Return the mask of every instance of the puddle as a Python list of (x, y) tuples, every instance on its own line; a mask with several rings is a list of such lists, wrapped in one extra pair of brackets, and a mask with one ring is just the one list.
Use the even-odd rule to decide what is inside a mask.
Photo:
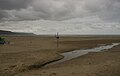
[(101, 51), (110, 49), (114, 47), (115, 46), (119, 45), (120, 43), (114, 43), (110, 45), (106, 45), (102, 46), (104, 45), (90, 49), (81, 50), (77, 50), (69, 52), (61, 53), (60, 55), (64, 56), (64, 58), (60, 60), (53, 62), (47, 65), (53, 65), (58, 63), (62, 63), (62, 62), (70, 60), (78, 57), (89, 53), (90, 52), (101, 52)]

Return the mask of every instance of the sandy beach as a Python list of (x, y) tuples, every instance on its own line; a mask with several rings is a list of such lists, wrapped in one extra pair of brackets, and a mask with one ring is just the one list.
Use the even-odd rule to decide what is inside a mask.
[(106, 37), (94, 37), (86, 36), (88, 37), (74, 36), (64, 36), (60, 37), (59, 44), (59, 48), (57, 48), (56, 42), (56, 38), (53, 36), (5, 36), (4, 38), (8, 41), (10, 41), (10, 44), (0, 45), (0, 76), (120, 76), (120, 45), (113, 47), (113, 48), (103, 52), (90, 53), (71, 60), (63, 62), (58, 64), (52, 65), (45, 67), (44, 66), (51, 62), (62, 59), (64, 57), (59, 54), (64, 52), (76, 50), (83, 49), (93, 48), (104, 44), (105, 45), (114, 43), (118, 43), (120, 42), (120, 38), (119, 36), (113, 37), (114, 36)]

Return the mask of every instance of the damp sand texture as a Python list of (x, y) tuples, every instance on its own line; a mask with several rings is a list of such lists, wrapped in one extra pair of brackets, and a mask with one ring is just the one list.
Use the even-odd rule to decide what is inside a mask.
[(104, 44), (106, 45), (110, 45), (113, 43), (118, 43), (120, 42), (120, 38), (119, 36), (117, 37), (92, 37), (88, 36), (86, 37), (74, 36), (64, 37), (60, 37), (59, 42), (59, 48), (56, 47), (56, 38), (55, 38), (52, 36), (23, 36), (25, 37), (19, 36), (8, 36), (6, 37), (5, 37), (7, 41), (10, 41), (10, 44), (7, 44), (3, 46), (0, 46), (0, 76), (102, 76), (120, 76), (120, 68), (120, 47), (119, 45), (114, 47), (108, 51), (102, 52), (93, 53), (89, 53), (87, 54), (74, 59), (57, 64), (46, 67), (43, 67), (45, 64), (62, 59), (64, 57), (59, 54), (75, 50), (84, 49), (88, 49), (98, 47)]

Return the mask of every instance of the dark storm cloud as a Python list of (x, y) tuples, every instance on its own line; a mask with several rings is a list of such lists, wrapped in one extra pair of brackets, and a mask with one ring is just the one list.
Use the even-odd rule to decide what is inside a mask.
[(27, 6), (31, 0), (0, 0), (0, 9), (5, 9), (3, 10), (7, 9), (10, 10), (14, 9), (18, 9), (27, 7)]
[(25, 8), (27, 8), (29, 4), (30, 4), (32, 0), (0, 0), (0, 19), (6, 18), (10, 16), (9, 13), (6, 12), (6, 10), (17, 10)]
[(79, 18), (94, 16), (101, 18), (102, 20), (109, 21), (115, 21), (119, 22), (120, 20), (120, 0), (0, 0), (0, 19), (3, 20), (37, 20), (41, 19), (50, 20), (62, 20), (69, 19), (77, 17), (81, 17)]

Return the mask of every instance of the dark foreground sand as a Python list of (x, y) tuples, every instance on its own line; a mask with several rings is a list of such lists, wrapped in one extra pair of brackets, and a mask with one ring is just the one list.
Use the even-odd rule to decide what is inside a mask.
[(60, 40), (60, 46), (58, 49), (56, 46), (56, 39), (53, 37), (42, 37), (38, 36), (30, 37), (17, 37), (13, 36), (15, 37), (5, 37), (7, 40), (11, 42), (8, 46), (8, 44), (4, 45), (0, 45), (0, 76), (120, 76), (120, 46), (117, 46), (105, 52), (94, 53), (90, 53), (88, 54), (75, 59), (71, 60), (61, 63), (53, 65), (46, 67), (44, 67), (44, 65), (50, 62), (63, 58), (63, 57), (58, 54), (62, 52), (71, 51), (77, 49), (94, 48), (92, 47), (101, 46), (98, 44), (107, 44), (116, 43), (120, 42), (120, 37), (103, 37), (105, 38), (99, 37), (61, 37)]

